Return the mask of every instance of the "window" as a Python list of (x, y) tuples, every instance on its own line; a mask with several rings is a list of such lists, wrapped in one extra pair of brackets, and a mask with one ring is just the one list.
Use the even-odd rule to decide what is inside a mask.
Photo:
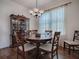
[(64, 23), (64, 5), (63, 7), (59, 7), (46, 12), (40, 17), (39, 22), (39, 32), (42, 33), (46, 30), (51, 29), (54, 33), (56, 31), (60, 31), (62, 33), (60, 34), (65, 34), (65, 30), (64, 26), (65, 28)]

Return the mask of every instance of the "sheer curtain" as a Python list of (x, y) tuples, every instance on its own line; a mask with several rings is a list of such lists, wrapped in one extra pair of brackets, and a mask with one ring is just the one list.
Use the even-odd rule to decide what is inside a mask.
[(53, 9), (49, 11), (47, 11), (40, 17), (39, 22), (39, 32), (42, 33), (46, 31), (44, 30), (52, 30), (53, 32), (58, 31), (60, 31), (63, 36), (65, 33), (65, 28), (64, 17), (65, 19), (64, 15), (65, 17), (64, 12), (64, 6), (63, 6), (61, 7), (60, 7)]

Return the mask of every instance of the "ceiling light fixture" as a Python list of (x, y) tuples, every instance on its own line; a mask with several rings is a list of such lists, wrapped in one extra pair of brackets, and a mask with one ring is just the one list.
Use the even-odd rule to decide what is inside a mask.
[(34, 8), (34, 9), (30, 11), (30, 14), (36, 17), (40, 16), (45, 12), (42, 10), (38, 9), (38, 1), (36, 0), (36, 8)]

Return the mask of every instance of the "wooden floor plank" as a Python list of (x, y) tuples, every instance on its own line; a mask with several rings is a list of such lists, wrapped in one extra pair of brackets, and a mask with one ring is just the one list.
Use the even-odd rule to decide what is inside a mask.
[[(0, 59), (17, 59), (16, 54), (16, 49), (14, 48), (4, 48), (6, 49), (1, 49), (0, 52)], [(59, 48), (59, 54), (58, 52), (59, 58), (60, 59), (79, 59), (79, 54), (77, 53), (73, 53), (72, 51), (71, 55), (68, 55), (68, 50), (65, 50), (64, 52), (63, 48)], [(42, 59), (50, 59), (50, 55), (45, 55), (40, 58)], [(26, 59), (33, 59), (32, 56), (31, 58), (29, 54), (28, 56), (27, 54)], [(20, 57), (19, 55), (19, 59), (22, 59), (21, 55)], [(54, 59), (57, 59), (55, 56)]]

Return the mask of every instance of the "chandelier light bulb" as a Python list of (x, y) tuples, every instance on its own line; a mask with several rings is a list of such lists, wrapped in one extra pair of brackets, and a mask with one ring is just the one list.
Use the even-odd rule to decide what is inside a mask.
[(44, 11), (37, 8), (38, 7), (37, 2), (37, 0), (36, 1), (36, 8), (34, 8), (34, 9), (30, 11), (30, 14), (37, 17), (37, 16), (41, 16), (44, 12)]
[(34, 8), (34, 12), (38, 12), (39, 10), (40, 9)]
[(32, 14), (33, 12), (31, 9), (30, 13)]
[(44, 13), (44, 11), (42, 10), (39, 11), (40, 13)]
[(37, 14), (35, 13), (31, 14), (35, 16)]
[(41, 16), (41, 13), (39, 13), (38, 16)]

